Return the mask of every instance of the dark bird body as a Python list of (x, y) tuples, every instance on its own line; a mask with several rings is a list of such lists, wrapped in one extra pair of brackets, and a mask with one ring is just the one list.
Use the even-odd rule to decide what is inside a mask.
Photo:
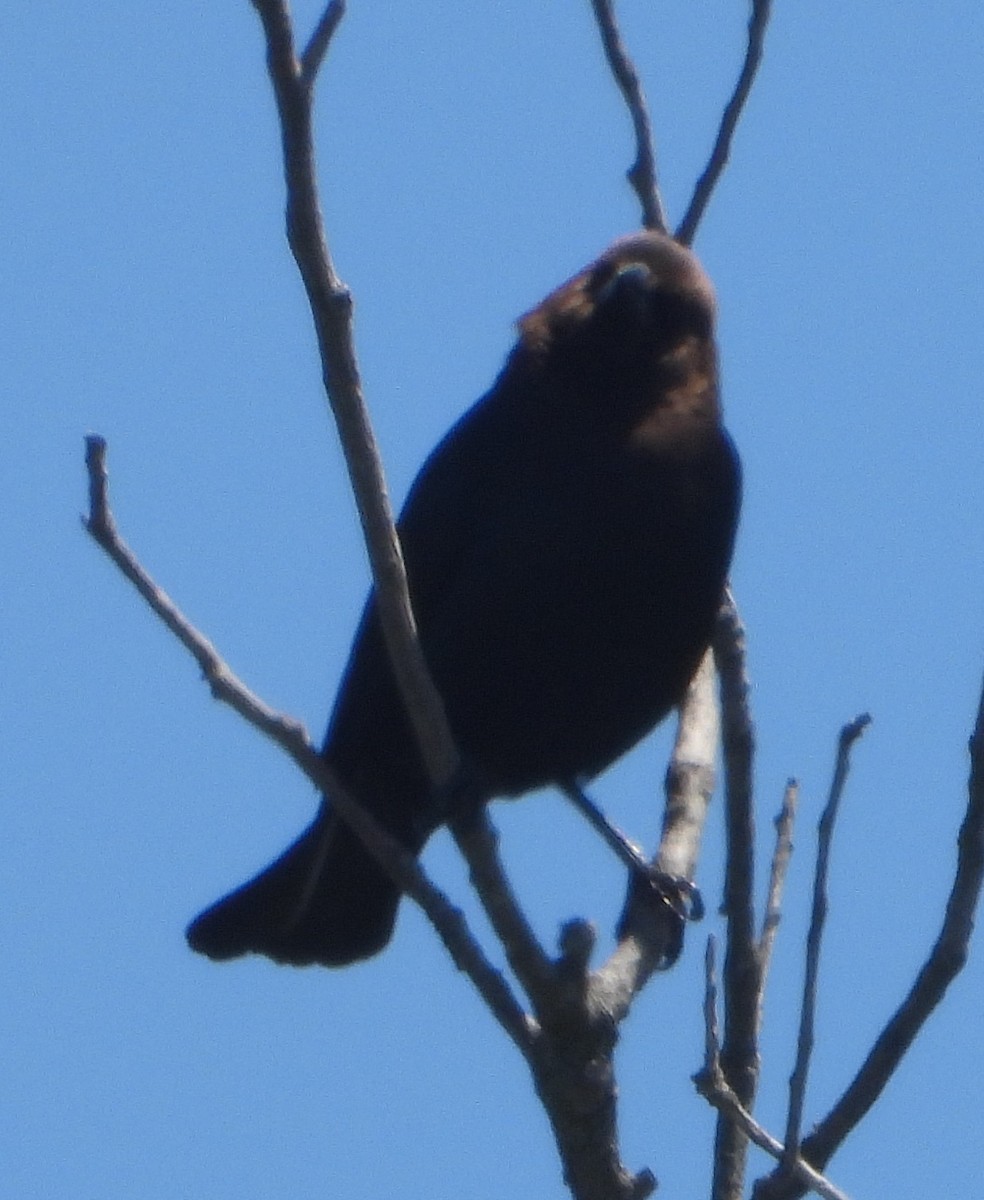
[[(519, 321), (519, 339), (491, 391), (460, 419), (428, 458), (411, 489), (398, 524), (422, 647), (464, 762), (474, 765), (486, 798), (594, 776), (636, 743), (678, 704), (709, 640), (731, 557), (740, 493), (739, 463), (719, 415), (712, 287), (691, 253), (661, 235), (646, 232), (623, 239)], [(188, 931), (192, 947), (219, 960), (255, 951), (287, 963), (340, 965), (380, 951), (391, 935), (400, 893), (326, 801), (308, 830), (268, 869), (199, 916)], [(442, 820), (393, 677), (371, 594), (338, 695), (322, 752), (352, 794), (415, 853)]]

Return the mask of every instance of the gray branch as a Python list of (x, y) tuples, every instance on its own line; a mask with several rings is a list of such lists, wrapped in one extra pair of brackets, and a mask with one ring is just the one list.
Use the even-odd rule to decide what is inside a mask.
[[(834, 1106), (801, 1143), (800, 1156), (822, 1171), (838, 1148), (872, 1108), (930, 1016), (966, 963), (974, 918), (984, 878), (984, 692), (982, 688), (974, 731), (969, 744), (971, 767), (968, 789), (968, 804), (959, 833), (956, 872), (939, 936), (909, 993), (882, 1030), (860, 1070)], [(779, 1170), (755, 1183), (752, 1200), (796, 1200), (804, 1191), (795, 1180), (791, 1180)]]
[(698, 181), (688, 209), (675, 234), (678, 241), (685, 245), (690, 245), (712, 195), (729, 159), (732, 140), (752, 87), (762, 58), (766, 31), (771, 11), (771, 0), (753, 0), (749, 22), (746, 52), (742, 68), (732, 96), (724, 111), (716, 140), (707, 166)]
[(636, 138), (636, 159), (625, 175), (638, 198), (642, 209), (642, 222), (645, 227), (664, 233), (668, 232), (668, 224), (658, 188), (652, 129), (645, 96), (635, 67), (624, 45), (614, 13), (613, 0), (590, 0), (600, 32), (607, 62), (628, 109)]

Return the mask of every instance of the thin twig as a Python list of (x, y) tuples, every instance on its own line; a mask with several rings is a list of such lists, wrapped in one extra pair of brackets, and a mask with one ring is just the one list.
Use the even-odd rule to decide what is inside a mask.
[(840, 734), (836, 764), (828, 801), (819, 823), (818, 852), (814, 886), (811, 921), (807, 938), (805, 979), (796, 1060), (790, 1080), (790, 1097), (785, 1142), (784, 1166), (788, 1164), (798, 1155), (802, 1117), (810, 1060), (813, 1048), (819, 959), (828, 905), (827, 882), (833, 833), (841, 799), (849, 770), (851, 750), (871, 722), (870, 716), (865, 712), (843, 727)]
[[(968, 805), (959, 833), (956, 871), (940, 933), (909, 993), (886, 1024), (854, 1079), (830, 1111), (801, 1143), (801, 1155), (821, 1171), (875, 1103), (930, 1016), (966, 962), (974, 918), (984, 879), (984, 692), (982, 688), (973, 736), (970, 740), (971, 771), (968, 786)], [(803, 1193), (796, 1183), (777, 1172), (757, 1182), (753, 1192), (754, 1200), (794, 1200)]]
[(519, 1005), (501, 974), (489, 964), (459, 909), (429, 880), (418, 861), (347, 792), (310, 740), (301, 722), (271, 709), (238, 679), (211, 644), (189, 621), (140, 564), (117, 531), (108, 499), (107, 444), (98, 434), (86, 438), (86, 459), (89, 487), (89, 513), (84, 527), (135, 587), (155, 613), (195, 658), (213, 694), (282, 748), (321, 792), (329, 796), (333, 805), (394, 880), (425, 912), (460, 969), (467, 974), (499, 1022), (527, 1059), (531, 1053), (537, 1027)]
[[(726, 1081), (746, 1109), (752, 1109), (760, 1067), (758, 1044), (761, 990), (761, 975), (755, 936), (754, 895), (754, 820), (752, 808), (754, 736), (750, 713), (744, 630), (730, 589), (720, 611), (714, 641), (714, 652), (721, 683), (721, 692), (727, 848), (723, 908), (728, 921), (724, 965), (724, 1039), (721, 1061)], [(719, 1121), (715, 1143), (712, 1197), (717, 1200), (739, 1195), (745, 1175), (748, 1139), (739, 1124), (725, 1115)]]
[[(745, 1137), (774, 1158), (780, 1158), (784, 1152), (783, 1145), (759, 1125), (728, 1086), (721, 1072), (715, 1077), (702, 1072), (695, 1076), (696, 1089), (716, 1108), (740, 1128)], [(800, 1156), (792, 1160), (791, 1170), (802, 1191), (812, 1191), (826, 1200), (848, 1200), (847, 1194), (839, 1189)]]
[[(715, 969), (715, 940), (712, 934), (708, 939), (705, 957), (705, 987), (704, 1010), (705, 1034), (705, 1060), (703, 1068), (693, 1076), (696, 1088), (720, 1113), (727, 1114), (729, 1122), (739, 1127), (746, 1138), (777, 1159), (781, 1158), (784, 1152), (782, 1144), (757, 1123), (729, 1086), (720, 1065), (720, 1049), (717, 1018), (717, 989)], [(791, 1167), (797, 1179), (827, 1200), (847, 1200), (846, 1196), (802, 1159), (796, 1158)], [(740, 1186), (731, 1196), (738, 1197), (742, 1194)]]
[(646, 101), (637, 72), (623, 44), (614, 12), (613, 0), (591, 0), (609, 66), (629, 110), (636, 138), (636, 159), (625, 175), (641, 203), (644, 227), (667, 233), (668, 225), (658, 187), (652, 129)]
[(346, 0), (331, 0), (324, 11), (300, 59), (302, 81), (309, 88), (313, 87), (318, 72), (335, 33), (346, 12)]
[(86, 437), (86, 462), (89, 486), (89, 515), (83, 522), (86, 529), (130, 581), (155, 613), (195, 658), (214, 697), (228, 704), (241, 716), (273, 740), (293, 757), (300, 744), (308, 742), (308, 736), (302, 724), (270, 708), (246, 687), (229, 668), (210, 641), (191, 625), (168, 595), (160, 588), (143, 568), (117, 531), (108, 500), (107, 443), (101, 436), (94, 434)]
[(796, 819), (796, 808), (799, 797), (799, 783), (791, 778), (786, 783), (786, 789), (782, 796), (782, 805), (775, 819), (775, 848), (769, 873), (769, 888), (766, 898), (766, 910), (762, 919), (762, 931), (758, 941), (758, 957), (761, 963), (763, 976), (767, 971), (782, 913), (782, 894), (793, 851), (793, 824)]
[(770, 964), (776, 935), (781, 916), (781, 900), (793, 848), (792, 836), (798, 798), (798, 785), (796, 780), (789, 779), (786, 786), (780, 811), (775, 820), (776, 834), (776, 844), (772, 859), (765, 911), (758, 946), (758, 951), (761, 975), (760, 987), (764, 990), (765, 980)]
[(732, 96), (724, 111), (716, 140), (707, 166), (697, 183), (688, 209), (675, 234), (678, 241), (689, 246), (692, 242), (704, 212), (729, 158), (732, 139), (753, 84), (762, 56), (765, 36), (771, 9), (771, 0), (752, 0), (752, 9), (749, 20), (747, 48), (741, 72)]
[[(440, 698), (424, 661), (410, 604), (405, 567), (395, 529), (379, 453), (364, 404), (353, 339), (351, 294), (335, 273), (322, 222), (315, 167), (312, 131), (312, 89), (296, 57), (290, 18), (284, 0), (252, 0), (262, 20), (266, 40), (268, 66), (280, 117), (287, 195), (287, 236), (309, 298), (323, 369), (323, 377), (351, 479), (371, 563), (379, 612), (394, 671), (432, 780), (437, 786), (452, 776), (458, 759)], [(319, 30), (339, 21), (340, 14), (327, 10)], [(326, 34), (316, 31), (317, 45), (309, 46), (311, 65)]]
[(703, 1008), (705, 1027), (705, 1060), (704, 1067), (706, 1071), (716, 1072), (720, 1071), (720, 1038), (718, 1022), (717, 986), (716, 969), (716, 938), (711, 933), (707, 939), (705, 954), (705, 995)]

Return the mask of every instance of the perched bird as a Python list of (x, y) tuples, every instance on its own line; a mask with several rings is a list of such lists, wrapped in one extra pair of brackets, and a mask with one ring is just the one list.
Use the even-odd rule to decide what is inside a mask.
[[(595, 776), (634, 745), (678, 704), (708, 644), (729, 566), (740, 500), (740, 467), (731, 441), (720, 421), (712, 286), (693, 254), (666, 236), (645, 231), (623, 238), (518, 321), (519, 338), (493, 388), (461, 417), (424, 463), (397, 522), (421, 644), (463, 761), (473, 765), (485, 800)], [(217, 960), (258, 952), (282, 963), (340, 965), (378, 953), (391, 937), (400, 895), (393, 883), (325, 799), (309, 828), (267, 869), (200, 915), (187, 930), (191, 947)], [(415, 854), (448, 813), (433, 793), (389, 661), (373, 597), (369, 594), (321, 752), (352, 795)]]

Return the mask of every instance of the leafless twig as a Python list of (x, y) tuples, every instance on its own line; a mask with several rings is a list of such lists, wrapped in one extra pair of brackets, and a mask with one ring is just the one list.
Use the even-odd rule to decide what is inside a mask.
[(776, 844), (772, 860), (769, 885), (762, 927), (758, 945), (758, 953), (761, 973), (760, 988), (764, 990), (766, 978), (771, 961), (772, 952), (781, 914), (781, 899), (792, 850), (792, 834), (798, 797), (798, 784), (791, 778), (787, 783), (780, 812), (776, 818)]
[(644, 227), (665, 233), (669, 229), (658, 188), (652, 130), (647, 105), (637, 72), (623, 44), (614, 12), (613, 0), (591, 0), (609, 66), (628, 108), (636, 136), (636, 158), (626, 175), (641, 204)]
[(783, 1164), (786, 1168), (798, 1156), (803, 1106), (812, 1051), (820, 950), (828, 905), (827, 894), (828, 867), (834, 829), (841, 799), (849, 770), (851, 749), (872, 720), (866, 712), (843, 727), (840, 733), (836, 763), (828, 801), (819, 823), (818, 851), (811, 920), (807, 938), (805, 980), (796, 1061), (790, 1080), (790, 1094)]
[(549, 1006), (555, 994), (555, 977), (553, 964), (543, 949), (514, 895), (498, 854), (498, 835), (484, 808), (451, 822), (451, 832), (469, 867), (470, 879), (482, 903), (490, 922), (505, 950), (510, 966), (529, 996), (536, 1012), (541, 1012)]
[[(777, 1159), (784, 1155), (784, 1147), (757, 1123), (728, 1084), (720, 1064), (717, 1019), (717, 992), (715, 976), (715, 942), (712, 935), (708, 940), (705, 962), (705, 1062), (703, 1068), (693, 1077), (698, 1092), (740, 1129), (746, 1138)], [(846, 1195), (800, 1158), (795, 1157), (789, 1167), (799, 1182), (827, 1200), (847, 1200)], [(738, 1198), (742, 1193), (740, 1188), (730, 1194)]]
[[(930, 1015), (965, 964), (976, 909), (984, 879), (984, 693), (982, 689), (975, 726), (970, 742), (971, 771), (968, 786), (968, 805), (958, 837), (957, 867), (940, 934), (907, 996), (884, 1027), (858, 1073), (830, 1111), (802, 1141), (800, 1155), (821, 1171), (844, 1141), (874, 1105)], [(804, 1193), (802, 1188), (779, 1171), (757, 1182), (753, 1191), (753, 1200), (795, 1200)]]
[(302, 81), (310, 88), (313, 87), (316, 77), (332, 39), (346, 11), (346, 0), (331, 0), (324, 11), (300, 59)]
[(267, 62), (279, 112), (287, 192), (286, 215), (288, 239), (307, 292), (322, 361), (324, 381), (351, 479), (371, 563), (381, 621), (395, 673), (432, 780), (438, 785), (451, 777), (458, 760), (439, 695), (430, 678), (417, 637), (408, 591), (406, 573), (389, 503), (381, 461), (363, 400), (352, 334), (352, 298), (347, 288), (338, 278), (328, 248), (320, 212), (312, 133), (312, 79), (343, 12), (338, 6), (330, 5), (309, 44), (304, 68), (296, 57), (291, 20), (284, 0), (253, 0), (263, 25), (267, 47)]
[(519, 1005), (500, 973), (490, 965), (460, 912), (427, 877), (417, 860), (350, 796), (311, 742), (301, 722), (270, 709), (231, 671), (211, 642), (195, 629), (170, 598), (151, 578), (119, 535), (109, 503), (106, 440), (95, 434), (86, 439), (90, 508), (84, 527), (136, 588), (146, 602), (197, 661), (214, 697), (231, 706), (237, 713), (281, 747), (321, 792), (327, 796), (396, 883), (422, 908), (442, 938), (457, 966), (468, 975), (504, 1029), (527, 1057), (531, 1054), (535, 1025)]
[(751, 90), (762, 56), (765, 35), (771, 11), (771, 0), (752, 0), (752, 9), (749, 20), (746, 54), (734, 92), (724, 111), (718, 134), (707, 166), (699, 179), (687, 211), (676, 232), (676, 238), (684, 245), (691, 245), (706, 207), (729, 158), (732, 138)]

